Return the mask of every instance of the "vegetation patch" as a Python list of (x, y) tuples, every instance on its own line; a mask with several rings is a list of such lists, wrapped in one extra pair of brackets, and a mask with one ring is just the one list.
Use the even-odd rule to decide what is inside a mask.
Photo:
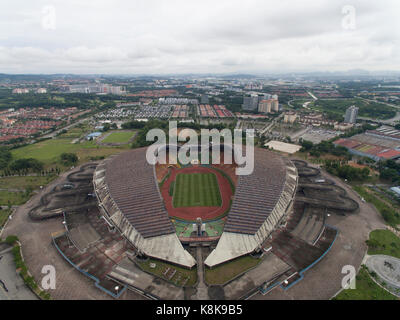
[(177, 286), (192, 286), (196, 284), (197, 280), (197, 268), (187, 269), (158, 260), (154, 259), (149, 259), (145, 261), (136, 260), (137, 265), (144, 271), (154, 275), (163, 279)]
[(10, 209), (6, 209), (4, 210), (0, 210), (0, 229), (2, 228), (8, 219), (9, 215), (11, 214), (11, 210)]
[(387, 119), (392, 118), (396, 115), (396, 110), (392, 107), (379, 102), (366, 101), (360, 98), (355, 98), (351, 99), (331, 99), (327, 100), (321, 99), (317, 100), (312, 104), (312, 108), (321, 111), (325, 112), (333, 116), (337, 116), (337, 120), (343, 121), (343, 116), (347, 108), (353, 105), (359, 108), (359, 116), (371, 118), (376, 119)]
[(169, 196), (171, 196), (172, 198), (174, 191), (175, 181), (173, 181), (170, 183), (169, 190)]
[(379, 254), (392, 256), (400, 259), (400, 238), (392, 232), (388, 230), (375, 230), (370, 233), (369, 240), (366, 241), (368, 247), (368, 255), (374, 255)]
[(1, 190), (0, 193), (0, 205), (5, 206), (21, 205), (25, 203), (31, 196), (32, 194), (32, 190), (20, 191), (15, 191), (17, 192), (11, 191), (7, 191)]
[(365, 200), (366, 201), (372, 203), (380, 213), (386, 222), (390, 225), (394, 227), (398, 224), (400, 224), (400, 217), (399, 213), (390, 206), (373, 194), (367, 191), (364, 187), (360, 186), (355, 186), (353, 187)]
[(42, 299), (48, 300), (51, 299), (50, 294), (40, 289), (36, 282), (34, 278), (29, 272), (25, 263), (22, 257), (21, 248), (19, 241), (17, 236), (11, 235), (6, 238), (5, 242), (10, 245), (13, 245), (12, 253), (13, 253), (15, 265), (17, 270), (22, 278), (25, 284), (38, 296)]
[(106, 138), (100, 142), (105, 143), (120, 143), (118, 144), (128, 143), (132, 138), (135, 133), (134, 131), (114, 131), (109, 135)]
[(244, 272), (254, 267), (259, 264), (263, 260), (254, 258), (250, 256), (244, 256), (231, 261), (212, 268), (205, 267), (205, 278), (206, 282), (210, 285), (220, 285), (225, 283), (233, 279)]

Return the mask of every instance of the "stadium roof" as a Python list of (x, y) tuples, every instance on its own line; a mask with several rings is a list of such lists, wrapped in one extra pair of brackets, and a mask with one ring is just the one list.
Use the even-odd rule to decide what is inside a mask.
[(297, 170), (290, 160), (285, 159), (274, 153), (264, 149), (255, 148), (255, 167), (253, 173), (247, 176), (240, 176), (236, 190), (231, 210), (228, 215), (227, 221), (225, 225), (224, 231), (216, 247), (210, 254), (205, 261), (206, 266), (211, 267), (255, 251), (260, 247), (270, 234), (274, 230), (291, 207), (295, 195), (297, 184)]
[(274, 208), (283, 190), (286, 179), (286, 167), (282, 157), (276, 154), (263, 149), (255, 148), (254, 170), (252, 174), (240, 176), (235, 192), (234, 200), (225, 225), (224, 232), (233, 232), (247, 234), (255, 234), (267, 218)]
[(169, 218), (161, 197), (154, 174), (154, 167), (147, 162), (145, 149), (136, 149), (131, 151), (123, 153), (107, 163), (106, 170), (106, 182), (108, 186), (110, 194), (127, 219), (144, 238), (146, 238), (168, 234), (175, 233), (175, 230)]
[[(120, 231), (138, 250), (146, 255), (188, 267), (194, 266), (197, 262), (183, 247), (177, 236), (164, 205), (157, 183), (154, 166), (148, 163), (146, 157), (146, 148), (141, 148), (128, 151), (105, 160), (96, 169), (94, 176), (95, 191), (105, 218), (114, 224)], [(291, 206), (297, 186), (297, 171), (295, 166), (288, 160), (268, 150), (255, 148), (254, 161), (254, 171), (249, 175), (240, 176), (233, 201), (223, 233), (217, 246), (206, 259), (205, 263), (210, 267), (246, 254), (250, 253), (259, 248), (269, 235), (278, 225)]]
[(155, 175), (154, 167), (146, 161), (146, 148), (141, 148), (128, 151), (117, 156), (111, 157), (102, 162), (96, 169), (94, 176), (94, 183), (96, 195), (99, 200), (99, 205), (103, 212), (105, 218), (113, 223), (120, 231), (140, 252), (152, 257), (188, 267), (193, 267), (196, 263), (195, 259), (184, 249), (176, 234), (173, 226), (164, 207), (162, 198), (159, 192)]

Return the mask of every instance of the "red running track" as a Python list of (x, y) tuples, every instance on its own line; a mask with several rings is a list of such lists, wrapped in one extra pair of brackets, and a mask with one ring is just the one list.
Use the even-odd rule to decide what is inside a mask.
[[(194, 167), (180, 168), (172, 167), (170, 176), (168, 178), (164, 183), (160, 191), (163, 197), (166, 208), (170, 217), (175, 217), (179, 219), (190, 221), (195, 221), (199, 216), (203, 221), (212, 220), (223, 215), (229, 208), (233, 193), (229, 181), (219, 172), (210, 168), (198, 166), (192, 166)], [(216, 175), (221, 195), (222, 203), (221, 207), (212, 206), (204, 207), (185, 207), (173, 208), (173, 198), (169, 194), (169, 190), (171, 182), (175, 181), (177, 173), (212, 173)]]

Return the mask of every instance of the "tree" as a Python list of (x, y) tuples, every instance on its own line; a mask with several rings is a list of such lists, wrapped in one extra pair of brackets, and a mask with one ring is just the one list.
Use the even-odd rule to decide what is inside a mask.
[(103, 127), (103, 131), (105, 132), (110, 130), (111, 126), (109, 123), (105, 123)]
[(60, 157), (61, 157), (61, 162), (65, 165), (75, 165), (78, 161), (78, 156), (74, 153), (62, 153)]
[(303, 140), (301, 141), (302, 151), (306, 151), (311, 150), (314, 145), (311, 141)]
[(1, 147), (0, 150), (0, 169), (3, 169), (7, 167), (9, 163), (12, 159), (12, 155), (10, 151), (6, 148), (5, 147)]
[(381, 178), (385, 180), (395, 181), (399, 178), (399, 174), (398, 174), (397, 170), (389, 168), (385, 168), (387, 169), (383, 169), (380, 173), (380, 178)]
[(10, 165), (10, 169), (14, 171), (25, 173), (31, 171), (40, 173), (43, 169), (43, 163), (36, 159), (32, 158), (21, 158), (23, 159), (18, 159), (13, 161)]

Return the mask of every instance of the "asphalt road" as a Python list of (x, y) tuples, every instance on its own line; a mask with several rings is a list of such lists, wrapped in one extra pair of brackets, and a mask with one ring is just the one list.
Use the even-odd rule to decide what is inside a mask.
[(0, 300), (38, 300), (37, 296), (25, 285), (22, 279), (19, 274), (17, 274), (14, 261), (12, 252), (8, 249), (0, 252)]

